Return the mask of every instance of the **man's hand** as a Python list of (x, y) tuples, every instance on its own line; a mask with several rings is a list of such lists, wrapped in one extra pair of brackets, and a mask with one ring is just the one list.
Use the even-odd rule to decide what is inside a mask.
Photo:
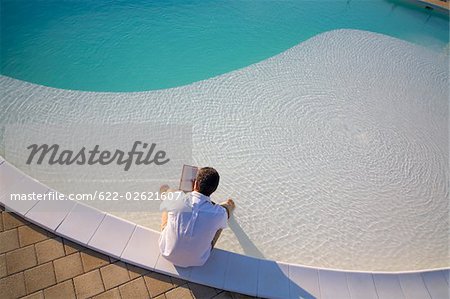
[(230, 218), (232, 213), (234, 210), (236, 206), (233, 200), (231, 199), (227, 199), (227, 200), (219, 204), (222, 206), (227, 210), (228, 218)]

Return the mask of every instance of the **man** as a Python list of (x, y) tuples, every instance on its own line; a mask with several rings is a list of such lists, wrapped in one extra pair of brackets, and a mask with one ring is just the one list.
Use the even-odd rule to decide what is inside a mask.
[[(194, 191), (185, 197), (183, 205), (184, 209), (173, 209), (169, 211), (163, 211), (161, 228), (162, 232), (159, 240), (159, 244), (161, 255), (175, 265), (183, 267), (196, 266), (200, 266), (204, 264), (210, 256), (210, 252), (214, 246), (218, 239), (222, 230), (227, 227), (227, 221), (235, 207), (233, 200), (229, 199), (222, 203), (217, 205), (211, 201), (210, 196), (217, 189), (220, 178), (218, 172), (213, 168), (209, 167), (205, 167), (198, 170), (194, 184)], [(171, 192), (166, 185), (161, 187), (162, 192), (166, 191)]]

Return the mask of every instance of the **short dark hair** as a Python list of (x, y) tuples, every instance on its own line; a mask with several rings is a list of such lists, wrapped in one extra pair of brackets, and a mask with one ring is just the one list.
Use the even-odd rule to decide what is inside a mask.
[(197, 185), (199, 190), (197, 191), (199, 192), (206, 196), (210, 196), (217, 188), (219, 184), (220, 177), (218, 173), (214, 168), (210, 167), (204, 167), (199, 169), (196, 176)]

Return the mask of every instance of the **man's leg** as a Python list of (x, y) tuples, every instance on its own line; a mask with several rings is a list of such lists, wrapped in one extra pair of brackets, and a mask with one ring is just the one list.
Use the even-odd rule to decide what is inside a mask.
[(167, 224), (168, 218), (168, 213), (165, 209), (162, 213), (161, 222), (161, 231), (163, 231)]
[[(163, 231), (167, 224), (168, 218), (168, 213), (165, 209), (162, 213), (161, 222), (161, 231)], [(165, 184), (160, 187), (160, 194), (167, 192), (171, 189), (170, 188), (169, 186)]]
[(211, 249), (213, 249), (221, 234), (222, 230), (223, 229), (219, 229), (216, 233), (211, 243), (212, 247)]

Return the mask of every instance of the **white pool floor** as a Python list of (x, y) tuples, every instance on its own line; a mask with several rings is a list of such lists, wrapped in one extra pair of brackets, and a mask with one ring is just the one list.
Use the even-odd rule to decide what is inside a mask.
[[(138, 122), (189, 123), (193, 125), (193, 164), (214, 166), (221, 173), (221, 184), (215, 196), (218, 200), (233, 197), (238, 206), (230, 229), (223, 235), (219, 247), (275, 260), (314, 266), (354, 270), (393, 271), (449, 267), (448, 151), (448, 53), (437, 53), (416, 45), (374, 33), (351, 30), (338, 30), (319, 35), (266, 61), (214, 78), (174, 89), (134, 93), (99, 93), (59, 90), (1, 77), (0, 124), (27, 123), (39, 128), (39, 124), (116, 123)], [(7, 151), (4, 142), (0, 147), (8, 161), (50, 186), (63, 192), (88, 191), (96, 188), (95, 183), (90, 184), (55, 180), (56, 173), (50, 168), (41, 171), (24, 166), (26, 151)], [(130, 212), (117, 214), (154, 229), (160, 225), (157, 213)], [(131, 184), (123, 183), (119, 188), (126, 190)], [(161, 182), (145, 183), (153, 188)], [(80, 179), (81, 171), (73, 179)]]

